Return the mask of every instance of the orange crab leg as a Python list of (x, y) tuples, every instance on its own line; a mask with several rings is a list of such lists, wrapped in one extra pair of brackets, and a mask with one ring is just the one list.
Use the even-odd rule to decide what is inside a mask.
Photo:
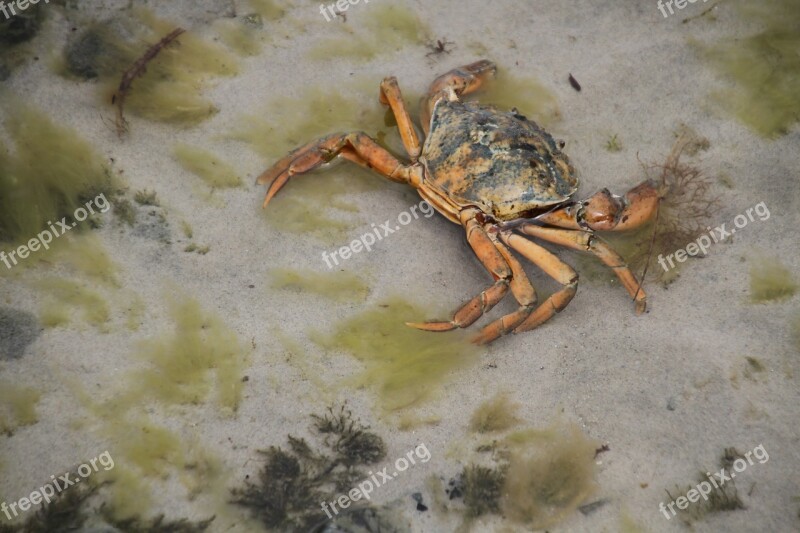
[(583, 202), (574, 203), (562, 208), (540, 215), (536, 219), (547, 224), (569, 229), (591, 229), (599, 231), (622, 231), (637, 228), (650, 220), (655, 213), (659, 202), (659, 193), (652, 183), (645, 181), (627, 192), (624, 199), (613, 195), (608, 191), (604, 189)]
[(563, 288), (554, 293), (538, 307), (519, 325), (512, 329), (514, 333), (524, 332), (537, 327), (565, 308), (575, 295), (578, 283), (578, 276), (577, 272), (549, 251), (537, 244), (521, 236), (508, 232), (501, 232), (500, 236), (503, 242), (537, 265), (547, 274), (561, 284)]
[(395, 77), (386, 77), (381, 84), (380, 102), (385, 105), (389, 105), (394, 115), (397, 122), (397, 126), (404, 146), (410, 157), (412, 162), (416, 162), (421, 153), (421, 148), (420, 141), (401, 94), (399, 86)]
[(625, 261), (609, 244), (590, 232), (586, 231), (576, 231), (552, 228), (545, 228), (531, 224), (523, 224), (519, 229), (525, 234), (575, 250), (592, 253), (607, 266), (613, 270), (617, 277), (636, 303), (636, 314), (642, 314), (647, 307), (647, 297)]
[(355, 155), (363, 161), (363, 165), (376, 171), (393, 181), (410, 184), (416, 187), (421, 181), (421, 174), (417, 167), (403, 164), (363, 132), (333, 134), (312, 142), (292, 152), (280, 160), (257, 179), (257, 184), (269, 184), (263, 206), (265, 207), (275, 195), (292, 177), (309, 172), (327, 163), (344, 152), (344, 159), (355, 160), (350, 156)]
[(465, 328), (472, 324), (499, 302), (507, 293), (512, 275), (512, 270), (507, 263), (475, 216), (480, 211), (469, 209), (461, 213), (462, 223), (466, 229), (467, 241), (479, 259), (495, 280), (494, 284), (470, 300), (455, 312), (453, 319), (449, 321), (438, 321), (419, 323), (407, 323), (408, 326), (428, 331), (447, 331), (457, 328)]
[(590, 232), (541, 227), (529, 223), (522, 226), (518, 229), (527, 235), (536, 237), (549, 242), (573, 249), (592, 253), (607, 266), (611, 268), (630, 295), (635, 301), (636, 313), (641, 315), (646, 309), (646, 295), (625, 261), (609, 244)]
[(501, 243), (495, 234), (489, 233), (493, 243), (509, 265), (512, 271), (512, 277), (510, 283), (510, 288), (515, 298), (520, 305), (518, 310), (501, 317), (486, 326), (472, 339), (473, 343), (481, 345), (490, 343), (500, 337), (512, 331), (518, 326), (530, 315), (537, 300), (535, 291), (519, 261), (513, 256), (506, 246)]
[(479, 89), (485, 82), (496, 74), (496, 67), (493, 62), (486, 60), (481, 60), (476, 62), (454, 69), (438, 77), (430, 86), (427, 94), (423, 99), (420, 114), (421, 124), (426, 135), (429, 133), (430, 121), (436, 103), (443, 98), (451, 100), (461, 96), (469, 94)]

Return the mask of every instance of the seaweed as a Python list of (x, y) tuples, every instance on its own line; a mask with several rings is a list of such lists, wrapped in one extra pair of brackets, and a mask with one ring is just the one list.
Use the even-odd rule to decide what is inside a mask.
[(775, 258), (759, 258), (753, 261), (750, 270), (750, 302), (755, 303), (763, 303), (786, 300), (792, 297), (800, 288), (791, 271)]
[(64, 533), (76, 531), (98, 531), (113, 528), (122, 533), (198, 533), (206, 531), (215, 517), (195, 522), (184, 519), (173, 521), (166, 521), (163, 514), (148, 520), (138, 517), (134, 517), (121, 520), (114, 518), (114, 509), (104, 501), (99, 506), (94, 503), (99, 497), (98, 492), (106, 483), (86, 483), (57, 493), (49, 503), (44, 503), (38, 511), (31, 515), (26, 521), (12, 524), (0, 524), (0, 533)]
[(489, 513), (500, 513), (500, 500), (506, 476), (505, 468), (494, 468), (476, 465), (465, 466), (461, 474), (463, 489), (464, 501), (467, 511), (467, 518), (474, 518)]
[[(678, 509), (679, 516), (688, 525), (711, 514), (746, 509), (740, 497), (734, 481), (731, 477), (718, 486), (714, 482), (715, 488), (708, 494), (707, 499), (698, 500), (684, 509)], [(719, 467), (723, 468), (727, 471), (731, 470), (734, 462), (738, 459), (745, 459), (743, 455), (734, 448), (730, 447), (724, 449), (718, 462)], [(696, 485), (682, 487), (678, 486), (674, 487), (678, 496), (674, 497), (666, 488), (665, 491), (673, 502), (679, 496), (684, 495), (694, 489)], [(699, 483), (708, 483), (709, 473), (698, 472), (697, 479)]]
[(595, 489), (594, 477), (596, 442), (586, 437), (576, 425), (558, 422), (544, 430), (528, 429), (512, 433), (501, 439), (479, 448), (480, 452), (491, 452), (491, 458), (482, 457), (481, 462), (468, 464), (457, 477), (450, 481), (448, 492), (450, 499), (464, 497), (465, 517), (468, 522), (484, 514), (500, 514), (519, 524), (526, 524), (536, 530), (552, 526), (577, 509)]
[(128, 124), (124, 117), (124, 103), (131, 89), (134, 80), (144, 75), (148, 63), (152, 61), (162, 50), (180, 36), (185, 30), (181, 28), (176, 28), (164, 37), (157, 43), (149, 47), (140, 58), (137, 59), (122, 75), (117, 91), (112, 97), (112, 104), (116, 104), (117, 108), (117, 116), (116, 121), (117, 133), (121, 138), (128, 130)]
[(710, 62), (721, 75), (732, 81), (727, 88), (715, 92), (713, 96), (726, 112), (735, 116), (738, 120), (763, 137), (773, 139), (786, 134), (800, 119), (800, 100), (796, 97), (800, 89), (800, 56), (797, 52), (800, 41), (800, 34), (797, 30), (800, 19), (800, 2), (796, 0), (766, 0), (759, 2), (737, 0), (731, 3), (743, 18), (756, 24), (760, 31), (743, 35), (741, 31), (710, 46), (698, 45), (705, 59)]
[(618, 152), (622, 150), (622, 144), (619, 140), (617, 134), (610, 137), (605, 146), (605, 149), (610, 152)]
[(145, 189), (135, 193), (134, 197), (134, 201), (140, 205), (148, 206), (160, 206), (159, 202), (157, 198), (157, 193), (154, 191), (149, 191)]
[[(45, 4), (37, 5), (32, 2), (25, 10), (21, 10), (10, 17), (6, 15), (0, 19), (0, 45), (2, 45), (5, 51), (6, 46), (13, 46), (31, 40), (38, 32), (44, 17), (44, 12), (42, 8)], [(11, 5), (4, 5), (4, 12), (9, 11), (13, 13)], [(6, 4), (12, 4), (11, 1)]]
[(323, 416), (312, 415), (312, 429), (322, 444), (314, 450), (305, 439), (288, 435), (288, 449), (273, 446), (260, 452), (267, 458), (255, 484), (246, 477), (245, 486), (232, 489), (233, 503), (244, 507), (268, 528), (284, 531), (305, 531), (325, 520), (326, 515), (319, 505), (321, 501), (330, 501), (338, 494), (348, 490), (359, 480), (366, 477), (359, 467), (375, 463), (386, 456), (386, 447), (383, 439), (353, 418), (351, 411), (344, 405), (337, 409), (331, 406)]
[(490, 399), (481, 404), (474, 412), (470, 420), (470, 428), (473, 432), (482, 433), (501, 431), (509, 429), (520, 421), (516, 415), (519, 405), (511, 402), (507, 393), (500, 392)]
[(682, 157), (687, 151), (695, 153), (704, 146), (697, 136), (688, 131), (680, 131), (670, 153), (663, 163), (642, 164), (646, 178), (656, 185), (660, 200), (654, 220), (635, 231), (634, 235), (616, 234), (604, 234), (605, 238), (624, 256), (633, 271), (643, 271), (640, 279), (670, 283), (679, 273), (680, 263), (670, 270), (662, 268), (648, 269), (652, 257), (671, 254), (681, 249), (707, 231), (709, 220), (720, 208), (719, 196), (713, 193), (714, 180), (705, 174), (699, 167), (682, 161)]

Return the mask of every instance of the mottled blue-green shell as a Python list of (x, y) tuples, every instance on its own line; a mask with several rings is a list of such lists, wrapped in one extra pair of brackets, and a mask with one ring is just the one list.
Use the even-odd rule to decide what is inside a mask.
[(459, 205), (474, 205), (499, 220), (507, 221), (522, 217), (568, 200), (577, 191), (578, 183), (576, 173), (554, 139), (534, 122), (515, 112), (503, 112), (493, 107), (467, 102), (441, 100), (436, 105), (432, 115), (430, 132), (424, 144), (421, 160), (426, 167), (426, 180)]

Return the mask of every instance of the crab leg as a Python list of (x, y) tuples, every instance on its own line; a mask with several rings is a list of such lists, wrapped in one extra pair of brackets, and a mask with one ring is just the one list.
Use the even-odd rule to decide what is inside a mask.
[(410, 116), (403, 100), (399, 86), (395, 77), (386, 77), (381, 84), (380, 102), (385, 105), (389, 105), (394, 115), (397, 122), (397, 126), (404, 146), (410, 157), (412, 162), (416, 162), (421, 152), (421, 148), (420, 141)]
[(470, 300), (455, 312), (453, 319), (449, 321), (439, 321), (419, 323), (406, 323), (408, 326), (428, 331), (447, 331), (457, 328), (465, 328), (472, 324), (493, 307), (507, 294), (512, 278), (512, 269), (493, 243), (489, 236), (481, 225), (474, 217), (479, 212), (475, 210), (466, 210), (461, 212), (461, 219), (466, 231), (468, 242), (480, 261), (495, 279), (495, 283)]
[(500, 242), (495, 233), (489, 234), (495, 246), (509, 265), (512, 271), (512, 277), (510, 283), (510, 288), (515, 298), (520, 305), (518, 310), (501, 317), (484, 327), (479, 334), (471, 340), (476, 344), (487, 344), (512, 331), (530, 315), (537, 300), (535, 291), (519, 261), (513, 256), (508, 248)]
[(453, 100), (478, 90), (487, 80), (495, 75), (496, 67), (493, 62), (486, 60), (481, 60), (476, 62), (454, 69), (438, 77), (430, 86), (427, 94), (423, 99), (420, 114), (421, 124), (426, 135), (429, 133), (430, 121), (436, 103), (441, 99)]
[(578, 283), (578, 274), (570, 266), (563, 262), (556, 256), (541, 246), (521, 236), (508, 232), (501, 232), (500, 236), (504, 243), (508, 245), (538, 266), (547, 274), (561, 284), (563, 288), (554, 293), (538, 307), (520, 324), (513, 329), (514, 333), (524, 332), (537, 327), (565, 308), (575, 295)]
[(533, 236), (549, 242), (573, 249), (592, 253), (607, 266), (611, 268), (635, 302), (637, 315), (643, 313), (646, 308), (646, 296), (640, 285), (624, 260), (611, 246), (597, 236), (590, 232), (551, 228), (546, 228), (529, 223), (523, 225), (518, 229), (527, 235)]
[(263, 206), (265, 207), (275, 195), (292, 177), (309, 172), (325, 164), (345, 152), (344, 158), (354, 161), (353, 154), (363, 161), (363, 165), (376, 171), (393, 181), (410, 184), (416, 187), (421, 181), (421, 175), (416, 167), (403, 164), (363, 132), (333, 134), (310, 143), (295, 150), (277, 162), (257, 179), (257, 184), (269, 184)]

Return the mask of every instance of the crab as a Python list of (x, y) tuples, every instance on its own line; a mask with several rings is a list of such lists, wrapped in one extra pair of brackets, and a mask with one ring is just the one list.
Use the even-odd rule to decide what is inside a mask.
[[(513, 108), (509, 113), (490, 106), (462, 100), (497, 74), (493, 62), (482, 60), (451, 70), (434, 80), (421, 104), (421, 125), (426, 138), (422, 145), (394, 76), (383, 79), (378, 100), (392, 110), (410, 163), (403, 163), (363, 132), (335, 133), (306, 144), (283, 157), (257, 179), (258, 184), (268, 184), (264, 207), (291, 178), (310, 172), (336, 159), (346, 160), (379, 173), (390, 180), (410, 185), (445, 218), (463, 227), (470, 247), (494, 280), (491, 285), (457, 309), (450, 320), (408, 323), (409, 327), (438, 332), (471, 326), (510, 292), (520, 307), (484, 326), (472, 340), (475, 344), (487, 344), (509, 333), (521, 333), (538, 327), (570, 304), (578, 285), (578, 272), (533, 239), (591, 253), (613, 271), (634, 302), (637, 315), (646, 311), (646, 296), (624, 259), (594, 232), (628, 230), (644, 225), (655, 214), (660, 195), (652, 182), (644, 182), (630, 190), (623, 198), (603, 189), (582, 202), (572, 199), (578, 188), (578, 175), (562, 150), (565, 145)], [(519, 260), (512, 251), (533, 263), (560, 284), (560, 288), (541, 303)]]

